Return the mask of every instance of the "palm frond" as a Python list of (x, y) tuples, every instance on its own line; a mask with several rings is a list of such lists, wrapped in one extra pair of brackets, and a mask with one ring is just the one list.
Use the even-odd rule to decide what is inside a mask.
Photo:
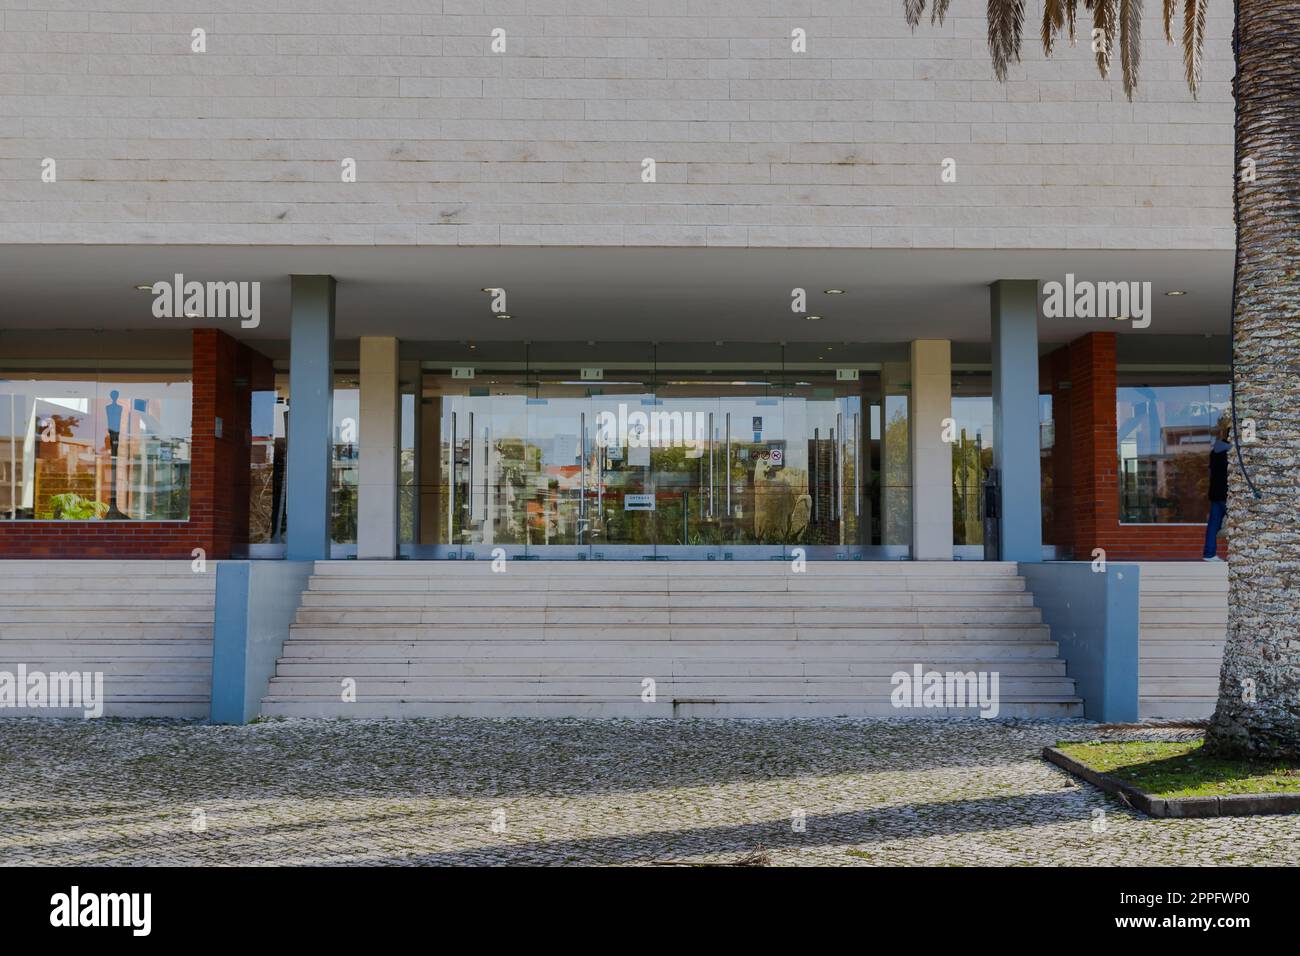
[(1051, 57), (1056, 35), (1061, 31), (1065, 24), (1066, 10), (1066, 0), (1044, 0), (1044, 7), (1041, 34), (1042, 43), (1045, 55)]
[(1173, 43), (1172, 25), (1176, 14), (1178, 0), (1163, 0), (1163, 20), (1166, 42)]
[(1066, 13), (1068, 24), (1068, 33), (1071, 46), (1075, 45), (1077, 38), (1076, 26), (1077, 20), (1077, 0), (1066, 0)]
[(918, 26), (925, 7), (925, 0), (903, 0), (903, 5), (904, 15), (907, 23), (914, 29)]
[(1142, 0), (1120, 0), (1118, 31), (1120, 48), (1123, 87), (1127, 98), (1131, 101), (1137, 85), (1139, 72), (1142, 11)]
[(1117, 16), (1118, 0), (1093, 0), (1094, 25), (1093, 36), (1095, 45), (1100, 42), (1100, 46), (1095, 52), (1099, 70), (1103, 78), (1108, 77), (1110, 64), (1115, 42), (1115, 33)]
[(1206, 28), (1206, 16), (1208, 0), (1185, 0), (1184, 15), (1183, 47), (1187, 84), (1195, 97), (1198, 90), (1201, 78), (1202, 57)]
[(1025, 0), (988, 0), (988, 41), (995, 74), (1000, 81), (1005, 81), (1010, 63), (1019, 61), (1024, 19)]
[(943, 24), (946, 15), (950, 0), (935, 0), (931, 20), (932, 24)]

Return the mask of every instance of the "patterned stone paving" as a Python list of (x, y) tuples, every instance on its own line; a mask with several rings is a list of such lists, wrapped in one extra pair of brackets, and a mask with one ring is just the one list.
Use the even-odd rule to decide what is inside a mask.
[[(273, 721), (238, 728), (184, 722), (105, 720), (87, 722), (0, 719), (0, 864), (631, 864), (757, 860), (777, 865), (953, 864), (1091, 865), (1300, 864), (1300, 816), (1177, 821), (1147, 819), (1044, 762), (1038, 754), (1045, 743), (1098, 736), (1095, 726), (1074, 721), (699, 721), (549, 720)], [(1099, 732), (1107, 736), (1179, 737), (1190, 731), (1164, 728)]]

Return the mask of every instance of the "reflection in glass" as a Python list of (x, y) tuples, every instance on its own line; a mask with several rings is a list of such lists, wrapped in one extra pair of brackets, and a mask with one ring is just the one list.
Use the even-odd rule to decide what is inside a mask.
[(1127, 523), (1201, 523), (1205, 521), (1208, 507), (1209, 456), (1215, 426), (1228, 411), (1230, 403), (1229, 385), (1208, 374), (1180, 374), (1122, 373), (1116, 396), (1117, 439), (1120, 474), (1120, 521)]
[(187, 520), (189, 512), (189, 475), (191, 451), (191, 386), (189, 372), (159, 373), (103, 369), (98, 371), (31, 375), (0, 372), (0, 517), (7, 519), (68, 520)]
[(360, 397), (358, 376), (355, 372), (336, 373), (333, 394), (333, 415), (331, 447), (330, 529), (332, 542), (336, 544), (355, 544), (357, 529), (357, 502), (359, 479), (359, 451)]

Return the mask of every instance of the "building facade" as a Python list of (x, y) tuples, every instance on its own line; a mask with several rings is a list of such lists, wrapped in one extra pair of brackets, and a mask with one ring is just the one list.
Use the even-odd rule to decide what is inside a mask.
[(1229, 408), (1232, 122), (1228, 12), (1210, 19), (1201, 98), (1187, 95), (1179, 50), (1162, 42), (1157, 10), (1147, 11), (1142, 87), (1131, 103), (1081, 46), (1047, 59), (1029, 42), (1005, 85), (991, 75), (983, 7), (955, 5), (944, 24), (908, 29), (896, 0), (815, 0), (786, 15), (761, 2), (439, 3), (378, 0), (359, 12), (318, 0), (275, 14), (236, 0), (180, 11), (109, 1), (90, 13), (38, 2), (5, 5), (0, 36), (0, 275), (0, 558), (721, 560), (1184, 560), (1202, 555), (1211, 434)]

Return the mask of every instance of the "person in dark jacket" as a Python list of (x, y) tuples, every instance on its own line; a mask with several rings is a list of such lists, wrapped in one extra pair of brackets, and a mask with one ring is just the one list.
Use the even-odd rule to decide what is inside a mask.
[(1217, 552), (1217, 538), (1226, 514), (1228, 482), (1227, 477), (1230, 427), (1230, 421), (1225, 417), (1221, 418), (1215, 431), (1215, 440), (1211, 450), (1209, 466), (1209, 490), (1208, 495), (1210, 507), (1203, 553), (1203, 561), (1218, 561)]

